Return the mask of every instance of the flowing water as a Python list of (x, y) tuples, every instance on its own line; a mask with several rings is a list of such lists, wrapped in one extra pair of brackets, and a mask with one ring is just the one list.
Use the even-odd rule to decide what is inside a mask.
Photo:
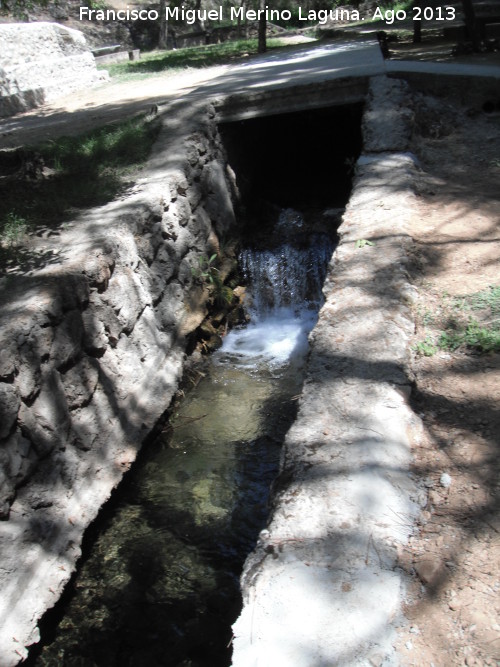
[(170, 420), (168, 431), (147, 447), (113, 503), (70, 590), (63, 617), (32, 664), (111, 667), (171, 665), (201, 667), (230, 665), (231, 658), (231, 625), (241, 608), (238, 579), (245, 559), (266, 522), (270, 486), (277, 473), (281, 443), (295, 415), (295, 397), (301, 390), (301, 371), (307, 349), (307, 335), (314, 324), (320, 302), (321, 288), (333, 245), (328, 235), (314, 235), (298, 247), (286, 236), (291, 227), (303, 224), (300, 216), (286, 212), (277, 223), (276, 232), (284, 240), (272, 250), (243, 250), (240, 263), (249, 286), (251, 323), (228, 333), (220, 350), (211, 358), (208, 372), (185, 399)]

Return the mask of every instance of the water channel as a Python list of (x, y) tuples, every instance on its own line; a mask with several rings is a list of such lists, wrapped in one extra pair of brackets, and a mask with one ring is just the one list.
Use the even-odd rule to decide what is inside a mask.
[(85, 538), (84, 557), (61, 602), (42, 624), (42, 640), (26, 664), (47, 667), (224, 667), (231, 664), (231, 626), (241, 610), (239, 579), (244, 563), (268, 517), (270, 488), (278, 472), (281, 445), (295, 417), (302, 381), (308, 333), (314, 325), (322, 298), (321, 289), (335, 244), (338, 214), (348, 199), (352, 175), (350, 169), (360, 151), (362, 104), (252, 119), (219, 126), (230, 164), (237, 175), (240, 194), (242, 250), (238, 261), (247, 286), (249, 323), (226, 334), (222, 347), (203, 365), (201, 379), (171, 413), (165, 431), (143, 448), (136, 463)]
[(321, 288), (333, 249), (333, 234), (305, 233), (303, 217), (290, 209), (279, 214), (273, 234), (278, 241), (271, 249), (244, 248), (239, 261), (248, 285), (250, 324), (228, 332), (222, 348), (212, 356), (201, 380), (170, 417), (168, 429), (146, 448), (111, 504), (65, 597), (64, 615), (45, 637), (45, 644), (30, 664), (113, 667), (170, 665), (197, 667), (231, 664), (231, 626), (240, 611), (239, 577), (244, 563), (267, 519), (270, 487), (277, 474), (281, 444), (296, 412), (296, 396), (300, 393), (308, 333), (313, 326), (321, 300)]

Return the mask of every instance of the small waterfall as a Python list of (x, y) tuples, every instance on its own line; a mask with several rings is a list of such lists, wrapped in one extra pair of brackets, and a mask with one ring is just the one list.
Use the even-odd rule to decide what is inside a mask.
[(247, 248), (240, 253), (240, 265), (247, 284), (247, 310), (252, 320), (246, 327), (234, 330), (229, 333), (219, 354), (220, 358), (240, 365), (257, 367), (264, 363), (275, 369), (304, 356), (307, 346), (307, 336), (314, 325), (322, 302), (322, 287), (333, 248), (333, 241), (325, 234), (314, 234), (307, 236), (304, 231), (305, 223), (301, 214), (291, 209), (286, 209), (281, 212), (272, 234), (273, 248), (264, 250)]

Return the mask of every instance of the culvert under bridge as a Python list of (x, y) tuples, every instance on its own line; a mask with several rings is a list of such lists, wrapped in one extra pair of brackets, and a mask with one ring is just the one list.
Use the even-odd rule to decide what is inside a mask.
[[(92, 275), (97, 290), (82, 298), (82, 320), (88, 318), (89, 305), (104, 309), (111, 289), (115, 306), (133, 270), (138, 303), (119, 313), (118, 322), (102, 331), (91, 327), (92, 343), (76, 361), (83, 366), (86, 354), (96, 360), (88, 363), (109, 379), (71, 413), (71, 428), (83, 423), (83, 434), (94, 433), (90, 410), (96, 402), (101, 410), (115, 379), (119, 388), (127, 363), (136, 375), (127, 382), (140, 383), (142, 367), (132, 359), (132, 346), (148, 361), (148, 336), (170, 356), (182, 353), (152, 328), (159, 317), (163, 335), (170, 325), (174, 310), (165, 304), (183, 303), (179, 286), (187, 282), (200, 252), (210, 253), (211, 230), (220, 238), (231, 233), (229, 194), (220, 187), (223, 180), (239, 192), (245, 217), (245, 241), (252, 237), (253, 206), (270, 221), (275, 207), (295, 207), (305, 200), (305, 181), (315, 190), (307, 217), (342, 207), (346, 201), (329, 201), (327, 170), (347, 194), (350, 172), (357, 161), (355, 186), (338, 230), (340, 245), (325, 269), (324, 302), (310, 337), (311, 345), (297, 414), (285, 438), (269, 521), (247, 561), (243, 572), (243, 609), (234, 626), (233, 664), (294, 665), (361, 663), (371, 653), (391, 654), (391, 634), (400, 603), (401, 576), (394, 570), (396, 543), (405, 541), (398, 516), (412, 517), (417, 508), (409, 496), (417, 494), (408, 475), (408, 429), (417, 425), (405, 402), (410, 389), (404, 371), (407, 337), (412, 328), (406, 303), (411, 297), (404, 271), (406, 239), (404, 225), (411, 208), (412, 157), (405, 155), (404, 85), (379, 79), (372, 88), (366, 110), (361, 109), (365, 94), (358, 91), (348, 103), (296, 108), (285, 117), (269, 110), (268, 97), (259, 112), (237, 112), (231, 99), (220, 108), (220, 131), (230, 157), (243, 139), (252, 158), (234, 166), (235, 179), (220, 174), (221, 155), (212, 124), (211, 156), (198, 137), (187, 146), (189, 167), (182, 166), (169, 180), (169, 196), (158, 196), (158, 171), (151, 174), (148, 206), (139, 221), (134, 220), (133, 236), (145, 239), (137, 249), (120, 239), (130, 256), (124, 261), (113, 247), (101, 254)], [(282, 162), (278, 179), (272, 169), (259, 169), (260, 152), (254, 149), (280, 125), (293, 132), (294, 115), (304, 125), (324, 127), (323, 135), (342, 151), (333, 171), (325, 140), (319, 153), (326, 159), (316, 174), (304, 159), (304, 173), (290, 167), (304, 154), (293, 155), (285, 137), (275, 146), (266, 145), (266, 154)], [(80, 483), (81, 498), (100, 478), (103, 461), (115, 458), (126, 468), (134, 457), (137, 444), (99, 451), (100, 439), (95, 435), (96, 460)], [(24, 510), (37, 501), (38, 523), (31, 530), (47, 553), (53, 516), (40, 487), (35, 498), (20, 493), (13, 508)], [(74, 501), (61, 521), (59, 547), (53, 549), (55, 570), (72, 569), (66, 550), (78, 548)], [(131, 389), (119, 399), (132, 412), (121, 436), (137, 439), (151, 421)], [(179, 263), (166, 290), (157, 283), (167, 264), (161, 243), (178, 244)], [(171, 396), (181, 360), (174, 357), (169, 376), (150, 390)], [(69, 357), (54, 373), (52, 391), (67, 391), (67, 374), (74, 361)], [(191, 494), (205, 500), (213, 518), (218, 513), (209, 488), (195, 478)], [(265, 177), (257, 182), (265, 197), (256, 198), (255, 179), (262, 172), (275, 181), (280, 200), (274, 202)], [(63, 307), (60, 324), (68, 331), (69, 314), (81, 306)], [(72, 458), (60, 448), (55, 463), (69, 467)], [(380, 120), (379, 105), (391, 114), (390, 132)], [(163, 368), (151, 360), (143, 382), (151, 384), (153, 368)], [(297, 130), (293, 139), (305, 138), (300, 150), (308, 151), (305, 131)], [(317, 234), (325, 234), (324, 219), (312, 224)], [(151, 300), (140, 291), (147, 283), (155, 291)], [(364, 149), (361, 156), (360, 123), (363, 114)], [(54, 597), (54, 578), (43, 582)], [(179, 484), (191, 484), (184, 474), (178, 474)], [(211, 599), (212, 610), (221, 605), (221, 598)], [(112, 206), (100, 218), (118, 214)], [(151, 574), (138, 566), (137, 578)], [(40, 411), (45, 403), (35, 397), (34, 404)], [(24, 434), (32, 429), (26, 414)], [(110, 485), (114, 485), (124, 470), (118, 470)], [(177, 578), (188, 579), (188, 572), (180, 571)], [(209, 216), (213, 229), (203, 228)], [(196, 251), (189, 250), (190, 241), (196, 242)], [(12, 654), (5, 664), (15, 664)]]

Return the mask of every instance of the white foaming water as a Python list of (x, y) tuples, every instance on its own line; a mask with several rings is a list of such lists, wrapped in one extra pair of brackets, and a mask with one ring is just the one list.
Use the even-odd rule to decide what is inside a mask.
[(219, 352), (221, 360), (228, 360), (239, 365), (254, 367), (266, 364), (273, 368), (282, 367), (294, 359), (299, 360), (303, 358), (307, 350), (308, 342), (308, 334), (316, 322), (316, 313), (311, 311), (297, 315), (292, 309), (282, 309), (274, 313), (251, 322), (244, 328), (232, 330), (225, 338), (223, 346)]
[[(246, 327), (234, 329), (225, 337), (223, 345), (216, 356), (220, 362), (227, 362), (251, 368), (266, 366), (274, 370), (292, 362), (299, 363), (304, 359), (308, 345), (308, 335), (315, 323), (322, 300), (322, 288), (329, 259), (333, 250), (333, 242), (325, 235), (314, 235), (305, 244), (302, 239), (299, 248), (288, 241), (271, 250), (243, 250), (240, 256), (241, 268), (248, 284), (249, 302), (247, 308), (252, 320)], [(289, 209), (282, 212), (276, 227), (282, 237), (287, 237), (286, 227), (298, 230), (303, 228), (304, 222), (300, 214)]]

